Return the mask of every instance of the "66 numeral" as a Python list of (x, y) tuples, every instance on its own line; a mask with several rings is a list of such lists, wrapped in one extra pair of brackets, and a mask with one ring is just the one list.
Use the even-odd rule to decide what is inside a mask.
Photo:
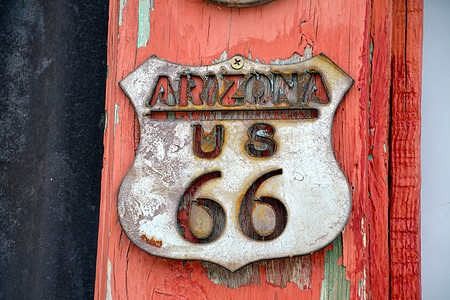
[(241, 229), (245, 235), (255, 240), (264, 241), (273, 240), (281, 234), (285, 228), (287, 219), (287, 211), (285, 205), (278, 199), (268, 196), (262, 196), (257, 199), (255, 197), (258, 190), (262, 183), (272, 177), (282, 174), (282, 169), (278, 169), (266, 173), (256, 179), (247, 190), (241, 202), (239, 210), (239, 224)]
[[(204, 174), (196, 178), (188, 187), (183, 194), (179, 202), (177, 218), (177, 228), (180, 234), (187, 240), (194, 243), (209, 243), (219, 238), (225, 228), (226, 220), (225, 210), (217, 201), (206, 198), (200, 198), (194, 199), (193, 196), (198, 189), (207, 182), (222, 177), (221, 171), (212, 171)], [(239, 207), (239, 222), (240, 228), (245, 235), (254, 240), (263, 241), (267, 241), (275, 239), (282, 233), (285, 228), (287, 219), (287, 211), (285, 205), (279, 200), (273, 197), (267, 196), (262, 196), (257, 199), (255, 197), (258, 190), (262, 183), (272, 177), (282, 174), (282, 169), (278, 169), (266, 173), (256, 179), (250, 186), (245, 193)]]

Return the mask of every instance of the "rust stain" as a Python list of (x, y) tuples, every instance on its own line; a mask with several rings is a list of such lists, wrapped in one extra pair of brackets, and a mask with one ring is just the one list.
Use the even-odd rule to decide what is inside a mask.
[(145, 242), (149, 244), (158, 248), (161, 248), (162, 244), (162, 241), (160, 240), (156, 240), (152, 237), (150, 240), (145, 234), (142, 234), (141, 237)]
[[(305, 61), (288, 65), (268, 65), (249, 60), (241, 56), (236, 56), (228, 63), (224, 62), (208, 66), (196, 66), (178, 65), (164, 60), (156, 56), (150, 58), (158, 75), (154, 82), (149, 83), (150, 96), (145, 105), (150, 110), (146, 115), (150, 112), (167, 110), (175, 112), (180, 109), (186, 112), (208, 110), (212, 108), (219, 109), (253, 109), (261, 107), (296, 108), (312, 108), (309, 103), (328, 103), (330, 93), (336, 84), (336, 80), (343, 76), (338, 66), (321, 53), (315, 57)], [(122, 88), (126, 90), (128, 84), (128, 93), (133, 92), (130, 80), (125, 78), (120, 84)], [(324, 71), (328, 76), (322, 76)], [(236, 65), (237, 60), (239, 64), (239, 69)]]

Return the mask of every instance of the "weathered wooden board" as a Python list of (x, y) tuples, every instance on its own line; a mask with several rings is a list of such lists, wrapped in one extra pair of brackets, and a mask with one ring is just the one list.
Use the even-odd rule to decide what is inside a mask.
[(421, 103), (423, 18), (423, 1), (394, 1), (393, 12), (392, 49), (391, 124), (390, 131), (391, 145), (389, 194), (390, 198), (390, 256), (391, 298), (413, 299), (421, 294), (420, 247), (420, 187), (421, 183), (420, 170)]
[[(422, 1), (305, 0), (277, 0), (256, 8), (226, 8), (201, 0), (110, 0), (110, 10), (107, 93), (106, 102), (108, 121), (105, 131), (105, 146), (96, 284), (96, 299), (345, 299), (420, 298), (419, 183), (420, 94), (422, 23)], [(336, 156), (352, 187), (352, 212), (344, 233), (326, 248), (310, 255), (255, 263), (232, 273), (216, 265), (194, 261), (178, 261), (154, 257), (138, 249), (123, 234), (117, 218), (116, 201), (119, 184), (132, 163), (139, 138), (139, 129), (131, 104), (117, 83), (153, 54), (173, 62), (190, 65), (206, 64), (238, 54), (266, 62), (290, 58), (295, 52), (303, 56), (314, 54), (323, 52), (355, 79), (355, 84), (342, 101), (334, 119), (333, 140)]]

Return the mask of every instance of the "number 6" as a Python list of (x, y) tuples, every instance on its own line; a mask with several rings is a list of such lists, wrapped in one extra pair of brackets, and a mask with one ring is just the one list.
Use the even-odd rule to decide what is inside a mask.
[(255, 180), (247, 190), (241, 202), (239, 210), (239, 224), (243, 233), (250, 238), (259, 241), (266, 241), (275, 239), (282, 233), (286, 226), (287, 212), (285, 205), (279, 200), (275, 198), (267, 196), (262, 196), (258, 199), (254, 199), (257, 191), (263, 182), (272, 177), (282, 174), (282, 169), (277, 169), (264, 174)]

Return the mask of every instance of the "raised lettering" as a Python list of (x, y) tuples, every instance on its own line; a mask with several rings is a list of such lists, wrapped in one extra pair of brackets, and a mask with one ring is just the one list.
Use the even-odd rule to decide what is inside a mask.
[(270, 157), (276, 152), (277, 146), (276, 142), (273, 138), (275, 131), (274, 127), (268, 124), (262, 123), (257, 123), (248, 128), (248, 134), (249, 140), (246, 142), (245, 147), (246, 152), (251, 156), (256, 157)]
[(178, 99), (177, 94), (174, 90), (172, 84), (167, 76), (162, 75), (159, 76), (149, 99), (147, 99), (146, 104), (147, 107), (151, 107), (159, 103), (169, 106), (173, 106), (178, 104)]
[(221, 125), (217, 125), (213, 127), (212, 131), (208, 133), (204, 132), (202, 125), (197, 124), (193, 126), (194, 146), (194, 152), (197, 157), (207, 159), (213, 159), (219, 156), (221, 152), (224, 140), (224, 127)]

